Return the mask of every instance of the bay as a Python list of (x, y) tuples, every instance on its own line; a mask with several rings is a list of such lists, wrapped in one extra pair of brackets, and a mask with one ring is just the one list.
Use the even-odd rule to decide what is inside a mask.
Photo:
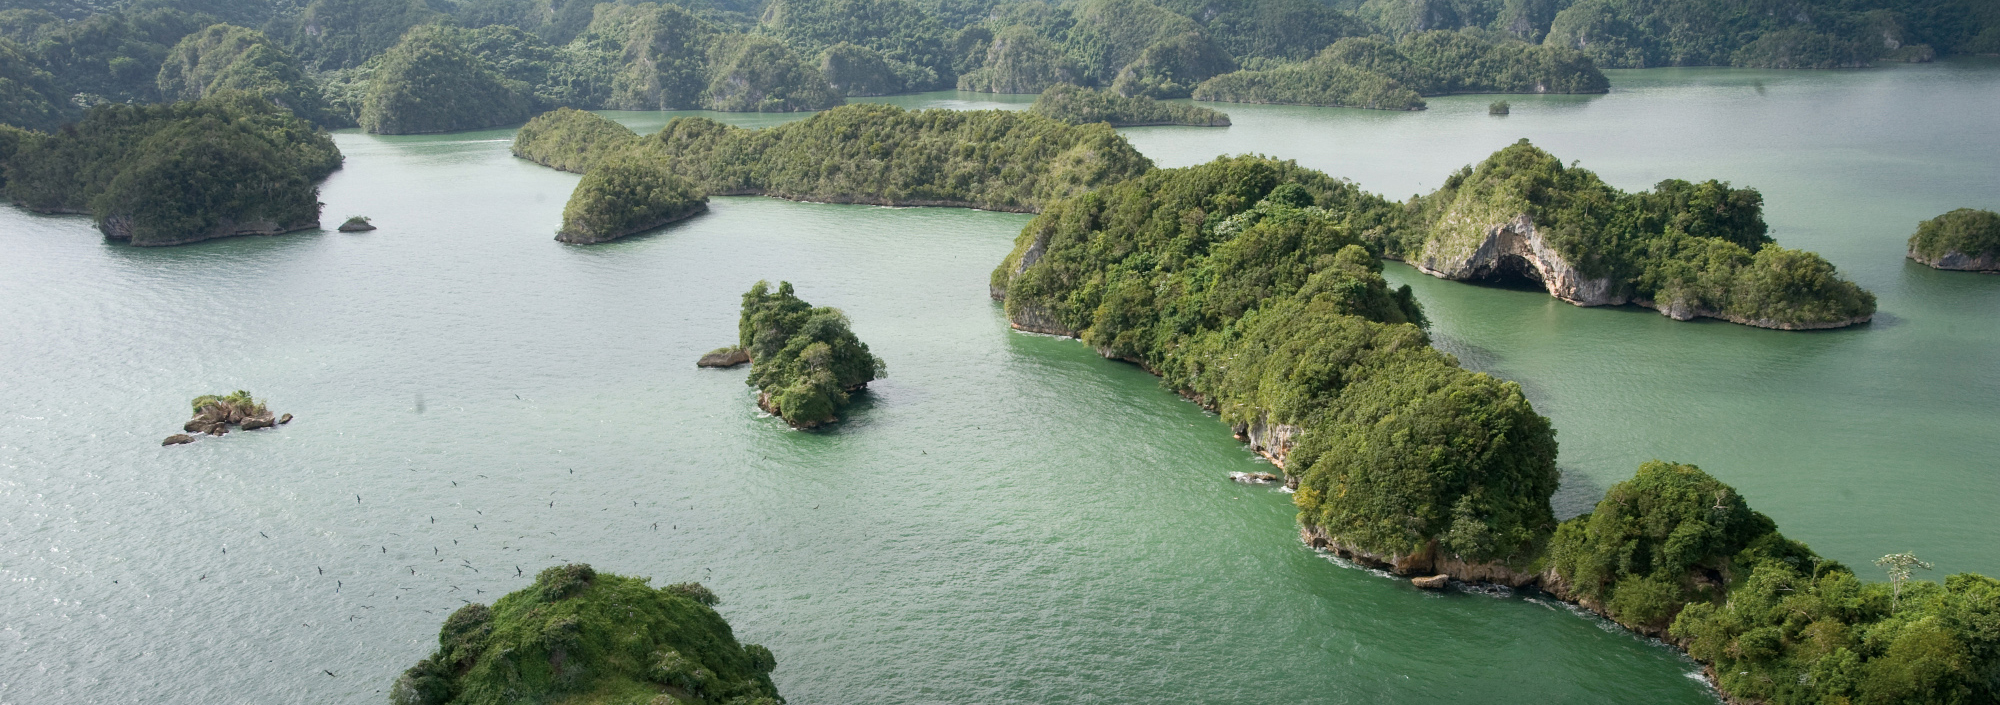
[[(562, 246), (551, 239), (575, 177), (508, 157), (510, 129), (437, 136), (336, 135), (349, 161), (324, 187), (327, 222), (368, 214), (382, 230), (234, 239), (160, 250), (107, 245), (85, 221), (0, 209), (0, 389), (8, 400), (0, 435), (0, 702), (383, 702), (392, 677), (433, 648), (438, 623), (464, 601), (490, 601), (559, 561), (713, 587), (740, 638), (774, 650), (779, 688), (793, 703), (1302, 702), (1713, 702), (1673, 650), (1528, 596), (1434, 593), (1323, 558), (1297, 541), (1287, 494), (1222, 479), (1259, 465), (1211, 418), (1138, 371), (1069, 341), (1010, 332), (984, 284), (1027, 215), (716, 198), (713, 214), (604, 246)], [(1779, 243), (1819, 251), (1882, 298), (1882, 316), (1868, 327), (1814, 335), (1673, 322), (1641, 309), (1577, 309), (1538, 292), (1439, 281), (1391, 264), (1391, 277), (1417, 287), (1441, 344), (1477, 368), (1519, 381), (1561, 431), (1565, 514), (1576, 512), (1650, 456), (1696, 463), (1734, 484), (1796, 538), (1863, 569), (1868, 556), (1910, 549), (1948, 569), (2000, 573), (1995, 534), (1994, 322), (2000, 279), (1905, 265), (1899, 251), (1915, 220), (1958, 206), (1994, 207), (1998, 68), (1987, 62), (1947, 62), (1864, 72), (1616, 71), (1612, 95), (1510, 98), (1514, 115), (1488, 118), (1483, 95), (1436, 98), (1424, 113), (1228, 105), (1235, 127), (1129, 129), (1135, 145), (1166, 167), (1249, 150), (1297, 160), (1384, 193), (1414, 192), (1523, 135), (1629, 189), (1666, 177), (1722, 178), (1763, 189)], [(695, 370), (694, 357), (734, 339), (737, 296), (757, 279), (791, 279), (809, 302), (842, 307), (891, 372), (830, 432), (796, 433), (757, 412), (741, 371)], [(161, 449), (195, 394), (246, 388), (299, 419), (286, 427)], [(882, 99), (910, 106), (1023, 107), (1031, 97), (943, 93)], [(654, 129), (671, 114), (619, 113), (635, 129)], [(799, 116), (709, 115), (763, 126)]]

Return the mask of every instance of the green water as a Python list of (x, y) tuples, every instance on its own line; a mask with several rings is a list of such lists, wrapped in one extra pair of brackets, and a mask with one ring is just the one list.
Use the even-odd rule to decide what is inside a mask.
[[(0, 381), (0, 578), (0, 702), (380, 703), (394, 674), (429, 652), (447, 611), (524, 586), (533, 571), (560, 560), (714, 587), (740, 638), (776, 652), (778, 685), (793, 703), (1416, 703), (1446, 698), (1504, 703), (1713, 702), (1676, 653), (1543, 601), (1457, 592), (1433, 594), (1322, 558), (1296, 541), (1287, 494), (1224, 482), (1225, 473), (1258, 466), (1215, 422), (1131, 366), (1101, 360), (1074, 342), (1010, 332), (984, 284), (1027, 216), (942, 209), (892, 209), (722, 197), (712, 213), (650, 235), (584, 248), (550, 239), (575, 177), (509, 158), (505, 131), (426, 137), (337, 136), (348, 165), (324, 186), (328, 222), (364, 213), (382, 230), (236, 239), (161, 250), (107, 245), (85, 221), (0, 209)], [(1883, 298), (1878, 324), (1824, 335), (1672, 322), (1644, 310), (1580, 310), (1533, 293), (1441, 282), (1395, 266), (1390, 275), (1417, 286), (1443, 344), (1477, 367), (1520, 380), (1560, 429), (1570, 512), (1654, 455), (1698, 463), (1740, 487), (1792, 535), (1848, 562), (1908, 548), (1948, 569), (2000, 573), (1994, 501), (1997, 277), (1933, 272), (1898, 259), (1914, 220), (1960, 205), (1994, 207), (2000, 67), (1943, 64), (1894, 70), (1797, 74), (1709, 71), (1620, 73), (1611, 96), (1513, 99), (1515, 115), (1488, 119), (1481, 96), (1438, 99), (1422, 114), (1228, 105), (1232, 129), (1133, 129), (1134, 142), (1165, 166), (1241, 150), (1288, 156), (1390, 194), (1416, 190), (1522, 134), (1631, 188), (1668, 175), (1723, 178), (1764, 188), (1779, 241), (1820, 251)], [(831, 432), (797, 433), (756, 411), (741, 371), (695, 370), (693, 358), (733, 339), (736, 298), (756, 278), (790, 278), (810, 302), (842, 307), (892, 372)], [(195, 394), (242, 387), (299, 418), (286, 427), (161, 449)], [(986, 98), (945, 94), (893, 99), (909, 106)], [(634, 127), (661, 124), (661, 114), (621, 114)]]

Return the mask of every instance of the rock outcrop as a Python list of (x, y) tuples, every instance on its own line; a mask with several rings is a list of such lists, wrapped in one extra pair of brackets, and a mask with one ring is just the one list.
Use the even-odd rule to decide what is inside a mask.
[(732, 347), (714, 350), (704, 355), (697, 362), (697, 367), (708, 368), (729, 368), (749, 363), (751, 359), (747, 351), (739, 347)]
[(361, 216), (352, 216), (336, 228), (340, 232), (359, 232), (372, 231), (378, 228), (372, 225), (369, 218)]
[(162, 446), (178, 445), (192, 443), (195, 439), (190, 435), (184, 434), (174, 434), (167, 437), (162, 441)]
[[(192, 401), (194, 416), (184, 424), (183, 430), (189, 433), (202, 433), (219, 436), (228, 433), (231, 425), (239, 426), (241, 430), (256, 430), (290, 422), (293, 416), (288, 413), (279, 418), (270, 412), (263, 403), (255, 400), (248, 392), (240, 390), (228, 395), (205, 395)], [(168, 438), (167, 444), (174, 444), (177, 436)]]
[(1936, 257), (1926, 257), (1913, 248), (1907, 254), (1908, 258), (1937, 269), (1994, 273), (2000, 273), (2000, 253), (1988, 252), (1975, 256), (1953, 250)]
[(1448, 587), (1451, 577), (1446, 574), (1431, 575), (1433, 576), (1412, 578), (1410, 582), (1416, 587), (1424, 589), (1440, 590)]
[(1519, 276), (1541, 283), (1552, 296), (1580, 306), (1622, 305), (1632, 300), (1621, 292), (1610, 278), (1588, 278), (1583, 276), (1546, 242), (1528, 214), (1522, 213), (1503, 223), (1485, 226), (1478, 241), (1453, 244), (1435, 240), (1427, 244), (1421, 255), (1410, 260), (1410, 264), (1429, 275), (1457, 281), (1482, 280)]
[(1234, 436), (1281, 469), (1285, 468), (1285, 459), (1302, 431), (1300, 427), (1288, 424), (1268, 423), (1268, 413), (1260, 413), (1254, 421), (1234, 425), (1232, 431)]
[(1321, 526), (1301, 525), (1301, 537), (1309, 546), (1329, 551), (1360, 564), (1381, 569), (1402, 576), (1445, 576), (1449, 579), (1470, 583), (1486, 583), (1515, 588), (1538, 584), (1545, 578), (1543, 573), (1521, 571), (1501, 563), (1474, 563), (1443, 553), (1434, 540), (1421, 550), (1410, 554), (1379, 555), (1345, 543), (1330, 535)]

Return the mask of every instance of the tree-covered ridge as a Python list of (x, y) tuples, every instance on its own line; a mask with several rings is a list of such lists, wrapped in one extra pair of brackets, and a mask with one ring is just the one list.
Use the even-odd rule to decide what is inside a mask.
[(1321, 173), (1261, 157), (1234, 157), (1191, 168), (1162, 170), (1051, 206), (1029, 224), (991, 282), (1013, 322), (1023, 329), (1077, 336), (1106, 356), (1138, 362), (1252, 437), (1275, 425), (1294, 428), (1300, 444), (1264, 443), (1297, 479), (1301, 521), (1322, 539), (1366, 554), (1401, 560), (1448, 550), (1468, 561), (1513, 563), (1528, 559), (1555, 525), (1546, 501), (1557, 484), (1553, 432), (1513, 384), (1461, 369), (1454, 359), (1429, 347), (1420, 312), (1407, 288), (1391, 289), (1367, 236), (1395, 224), (1400, 207)]
[(408, 134), (450, 132), (515, 124), (526, 120), (532, 110), (529, 85), (502, 77), (492, 64), (466, 50), (445, 27), (423, 26), (412, 30), (395, 46), (382, 56), (381, 65), (376, 69), (358, 121), (363, 129), (377, 134)]
[[(658, 133), (641, 138), (639, 147), (653, 152), (671, 172), (688, 178), (709, 195), (767, 195), (797, 200), (888, 205), (935, 205), (1031, 212), (1050, 202), (1143, 173), (1152, 164), (1105, 124), (1076, 126), (1017, 111), (908, 110), (880, 104), (856, 104), (825, 111), (804, 120), (761, 130), (738, 129), (704, 118), (676, 118)], [(566, 145), (549, 150), (570, 153), (593, 150), (594, 134), (617, 140), (617, 132), (576, 117), (537, 135), (534, 141), (517, 147), (527, 155), (543, 153), (540, 145)]]
[(819, 70), (781, 41), (760, 35), (740, 35), (717, 40), (712, 51), (712, 77), (704, 97), (704, 107), (720, 111), (747, 112), (795, 112), (820, 110), (842, 104), (845, 97), (833, 89)]
[(958, 90), (997, 93), (1038, 93), (1051, 85), (1082, 81), (1083, 71), (1078, 62), (1067, 54), (1056, 44), (1026, 25), (1016, 25), (1001, 30), (985, 43), (983, 63), (978, 68), (959, 75), (957, 82)]
[(18, 205), (43, 213), (90, 213), (108, 237), (128, 240), (135, 245), (168, 245), (239, 234), (270, 234), (317, 227), (320, 208), (316, 184), (339, 166), (342, 157), (327, 134), (260, 97), (224, 91), (200, 100), (149, 106), (110, 104), (94, 107), (81, 122), (51, 134), (11, 133), (17, 144), (4, 165), (6, 196)]
[(1908, 257), (1936, 268), (1993, 271), (2000, 271), (2000, 213), (1962, 207), (1921, 223), (1908, 242)]
[[(1402, 573), (1538, 585), (1633, 628), (1688, 649), (1730, 698), (1770, 703), (1982, 703), (2000, 694), (2000, 581), (1976, 575), (1952, 575), (1941, 584), (1906, 580), (1915, 557), (1890, 555), (1891, 583), (1863, 583), (1850, 571), (1785, 538), (1731, 488), (1691, 466), (1654, 462), (1609, 490), (1594, 512), (1558, 524), (1548, 503), (1557, 483), (1554, 431), (1510, 383), (1467, 371), (1429, 345), (1409, 289), (1390, 290), (1369, 247), (1419, 215), (1316, 172), (1261, 158), (1237, 156), (1186, 169), (1170, 169), (1057, 203), (1028, 225), (991, 280), (1016, 328), (1077, 336), (1106, 356), (1137, 362), (1232, 425), (1238, 436), (1283, 464), (1308, 541)], [(1714, 215), (1725, 222), (1745, 215), (1725, 210)]]
[(1626, 193), (1608, 185), (1590, 171), (1570, 166), (1523, 140), (1448, 178), (1442, 188), (1418, 200), (1415, 225), (1383, 236), (1384, 252), (1444, 277), (1465, 278), (1483, 246), (1502, 236), (1516, 217), (1526, 216), (1530, 243), (1543, 242), (1561, 262), (1542, 261), (1557, 270), (1573, 269), (1582, 281), (1572, 290), (1557, 291), (1560, 282), (1545, 280), (1552, 293), (1585, 305), (1639, 302), (1681, 320), (1705, 316), (1765, 327), (1793, 329), (1835, 327), (1866, 321), (1875, 312), (1874, 295), (1839, 277), (1832, 265), (1816, 254), (1778, 247), (1768, 235), (1761, 214), (1762, 196), (1752, 189), (1736, 189), (1719, 182), (1663, 181), (1648, 192)]
[(789, 282), (781, 282), (775, 292), (762, 280), (745, 293), (739, 323), (739, 348), (749, 354), (753, 365), (747, 383), (760, 389), (759, 406), (797, 428), (812, 428), (838, 420), (837, 415), (850, 402), (852, 393), (886, 375), (885, 363), (854, 335), (844, 314), (836, 308), (814, 307), (798, 298)]
[(687, 180), (674, 174), (652, 150), (628, 148), (608, 155), (588, 170), (565, 206), (562, 225), (556, 239), (565, 243), (584, 244), (603, 242), (652, 229), (705, 212), (707, 208), (707, 196)]
[(841, 42), (827, 48), (820, 56), (820, 71), (833, 91), (843, 96), (851, 97), (888, 95), (905, 92), (910, 85), (878, 50), (846, 42)]
[(559, 108), (535, 117), (515, 133), (510, 150), (515, 155), (555, 169), (577, 173), (585, 173), (608, 154), (628, 148), (639, 141), (639, 136), (617, 122), (589, 112), (567, 108)]
[(1582, 54), (1573, 50), (1504, 39), (1497, 41), (1472, 31), (1431, 31), (1407, 35), (1393, 42), (1381, 37), (1351, 37), (1338, 40), (1308, 62), (1218, 76), (1194, 88), (1197, 99), (1237, 102), (1276, 103), (1405, 110), (1425, 107), (1419, 96), (1461, 93), (1602, 93), (1609, 89), (1608, 79)]
[(160, 93), (165, 100), (196, 100), (209, 93), (222, 90), (234, 90), (258, 95), (316, 124), (343, 127), (327, 109), (321, 87), (301, 67), (291, 54), (258, 31), (226, 24), (216, 24), (183, 38), (174, 46), (158, 72), (157, 82)]
[(648, 580), (598, 572), (587, 565), (572, 564), (544, 569), (530, 586), (501, 597), (491, 606), (470, 603), (450, 614), (440, 630), (437, 650), (395, 680), (388, 699), (395, 705), (496, 705), (521, 702), (557, 702), (587, 705), (638, 703), (686, 703), (708, 705), (775, 705), (781, 701), (768, 675), (777, 665), (771, 652), (762, 646), (739, 644), (726, 621), (712, 607), (717, 601), (713, 593), (697, 583), (682, 583), (653, 589)]
[(1862, 582), (1850, 569), (1782, 536), (1771, 519), (1751, 509), (1734, 489), (1692, 466), (1654, 461), (1641, 466), (1635, 478), (1612, 486), (1593, 512), (1562, 522), (1552, 542), (1545, 586), (1637, 630), (1668, 639), (1705, 664), (1721, 690), (1736, 699), (1786, 705), (1830, 703), (1991, 703), (2000, 693), (1992, 674), (2000, 671), (2000, 581), (1973, 574), (1950, 575), (1942, 584), (1925, 581)]
[(952, 57), (948, 51), (949, 31), (935, 16), (904, 0), (773, 0), (765, 6), (758, 30), (782, 39), (802, 55), (817, 56), (829, 48), (844, 43), (868, 49), (878, 53), (900, 83), (910, 90), (932, 90), (953, 85)]
[(1062, 84), (1045, 89), (1030, 108), (1031, 112), (1072, 124), (1103, 122), (1115, 126), (1174, 125), (1209, 126), (1228, 126), (1230, 122), (1226, 114), (1211, 109), (1180, 103), (1166, 103), (1140, 96), (1126, 97), (1115, 93)]
[(74, 111), (65, 94), (58, 88), (52, 75), (36, 64), (23, 47), (8, 39), (0, 38), (0, 124), (35, 129), (52, 129), (71, 118)]

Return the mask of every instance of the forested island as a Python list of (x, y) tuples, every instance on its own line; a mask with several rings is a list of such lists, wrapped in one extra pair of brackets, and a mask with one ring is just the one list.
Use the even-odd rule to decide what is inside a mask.
[(1960, 208), (1922, 222), (1908, 242), (1908, 258), (1938, 269), (1992, 272), (2000, 272), (2000, 213), (1984, 210)]
[(403, 673), (393, 684), (388, 700), (395, 705), (477, 705), (524, 702), (559, 702), (577, 705), (652, 704), (776, 705), (782, 701), (768, 675), (777, 664), (771, 651), (759, 645), (738, 643), (727, 621), (713, 609), (718, 597), (698, 583), (680, 583), (654, 589), (647, 580), (600, 572), (584, 564), (569, 564), (541, 570), (531, 585), (501, 597), (490, 606), (471, 602), (451, 613), (440, 628), (437, 651)]
[(851, 402), (851, 395), (886, 375), (886, 365), (851, 331), (848, 320), (839, 309), (812, 306), (797, 297), (790, 282), (781, 282), (774, 292), (767, 282), (760, 281), (744, 294), (739, 323), (738, 352), (748, 356), (752, 366), (747, 383), (760, 389), (757, 406), (797, 428), (809, 429), (839, 420), (837, 415)]
[(1374, 0), (1325, 4), (1283, 0), (1199, 3), (1188, 0), (1081, 0), (1061, 4), (997, 0), (958, 4), (910, 0), (774, 0), (761, 6), (728, 3), (618, 3), (564, 0), (532, 6), (493, 0), (358, 0), (166, 2), (115, 1), (0, 10), (0, 123), (44, 131), (78, 119), (89, 105), (195, 99), (219, 89), (256, 93), (323, 127), (366, 127), (384, 133), (449, 131), (511, 124), (552, 108), (659, 110), (795, 111), (831, 108), (851, 97), (945, 89), (1031, 94), (1065, 83), (1157, 99), (1199, 96), (1209, 100), (1415, 109), (1426, 95), (1473, 92), (1584, 93), (1604, 91), (1601, 68), (1722, 65), (1780, 68), (1838, 68), (1957, 55), (2000, 54), (2000, 9), (1970, 0), (1801, 0), (1782, 12), (1747, 12), (1725, 0), (1638, 3), (1619, 0), (1555, 0), (1551, 2)]
[(224, 90), (198, 100), (156, 105), (102, 104), (92, 108), (80, 122), (49, 134), (0, 128), (0, 186), (9, 200), (34, 212), (89, 214), (106, 237), (142, 246), (172, 245), (234, 235), (275, 234), (319, 227), (318, 183), (341, 165), (341, 155), (326, 132), (255, 94)]
[(1769, 236), (1761, 214), (1762, 196), (1753, 189), (1737, 189), (1720, 182), (1661, 181), (1651, 192), (1626, 193), (1608, 185), (1593, 173), (1564, 163), (1523, 140), (1449, 177), (1442, 188), (1417, 200), (1408, 227), (1386, 229), (1378, 241), (1385, 256), (1406, 261), (1433, 276), (1458, 280), (1524, 278), (1541, 283), (1554, 297), (1582, 306), (1639, 304), (1681, 321), (1707, 316), (1765, 328), (1806, 329), (1842, 327), (1868, 321), (1875, 311), (1874, 295), (1839, 277), (1833, 266), (1815, 253), (1779, 248)]
[(577, 110), (540, 116), (524, 129), (511, 148), (516, 155), (550, 166), (585, 173), (606, 155), (625, 150), (644, 151), (652, 164), (688, 180), (707, 195), (765, 195), (805, 201), (886, 205), (949, 206), (1020, 212), (1036, 211), (1044, 204), (1143, 173), (1153, 165), (1106, 124), (1074, 125), (1019, 111), (906, 110), (881, 104), (856, 104), (825, 111), (803, 120), (760, 130), (739, 129), (700, 117), (675, 118), (658, 133), (640, 138), (610, 120)]
[(1180, 103), (1168, 103), (1142, 96), (1122, 96), (1114, 92), (1097, 90), (1066, 84), (1060, 84), (1044, 90), (1030, 108), (1030, 112), (1072, 124), (1103, 122), (1116, 127), (1166, 125), (1209, 126), (1228, 126), (1231, 122), (1226, 114), (1211, 109)]
[(1653, 462), (1610, 490), (1592, 513), (1558, 523), (1549, 502), (1559, 481), (1554, 430), (1512, 383), (1462, 369), (1453, 357), (1430, 347), (1423, 314), (1407, 287), (1391, 288), (1380, 275), (1376, 234), (1408, 213), (1349, 184), (1294, 164), (1256, 157), (1232, 157), (1185, 169), (1166, 169), (1049, 207), (1022, 231), (1015, 248), (992, 274), (992, 291), (1017, 329), (1077, 337), (1107, 357), (1135, 362), (1230, 424), (1238, 436), (1282, 467), (1295, 496), (1302, 537), (1312, 545), (1434, 584), (1453, 579), (1542, 588), (1638, 631), (1666, 639), (1699, 660), (1726, 696), (1740, 700), (1804, 705), (1831, 702), (1983, 702), (2000, 694), (1990, 676), (2000, 661), (2000, 581), (1970, 573), (1950, 576), (1942, 584), (1908, 579), (1921, 562), (1904, 553), (1884, 557), (1891, 582), (1862, 583), (1850, 569), (1788, 539), (1730, 488), (1692, 466)]

